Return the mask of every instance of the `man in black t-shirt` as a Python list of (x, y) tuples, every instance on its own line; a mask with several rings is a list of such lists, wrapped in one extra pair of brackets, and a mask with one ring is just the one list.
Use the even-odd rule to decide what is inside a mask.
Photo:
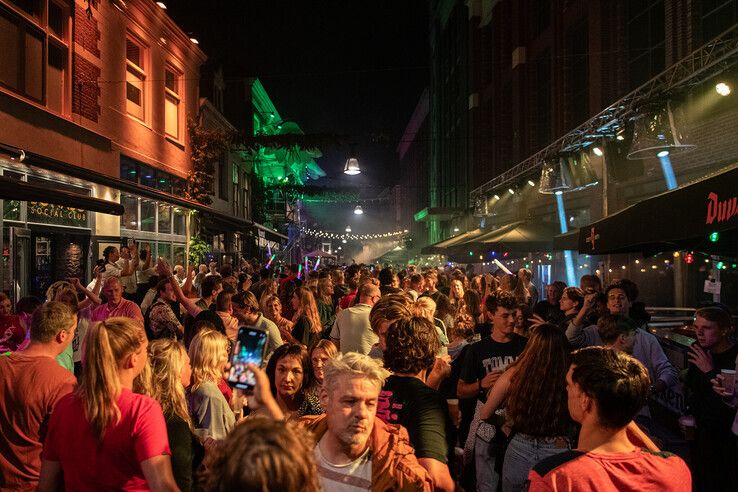
[(454, 490), (454, 484), (447, 465), (453, 449), (453, 427), (450, 420), (447, 403), (440, 393), (426, 385), (425, 380), (427, 370), (433, 367), (440, 344), (433, 322), (421, 317), (404, 317), (394, 322), (388, 329), (386, 335), (386, 349), (383, 354), (384, 366), (393, 373), (386, 381), (380, 394), (377, 406), (377, 417), (388, 423), (400, 424), (406, 428), (419, 463), (429, 472), (436, 490)]
[[(457, 389), (459, 398), (478, 398), (477, 414), (489, 391), (497, 381), (508, 365), (515, 361), (524, 349), (527, 339), (514, 333), (514, 317), (516, 302), (513, 296), (506, 292), (497, 292), (488, 296), (485, 302), (486, 311), (491, 315), (492, 327), (491, 336), (473, 344), (467, 349)], [(490, 443), (495, 433), (495, 428), (483, 422), (478, 425), (472, 424), (467, 440), (472, 440), (476, 468), (477, 490), (496, 491), (500, 476), (495, 470), (495, 454)]]

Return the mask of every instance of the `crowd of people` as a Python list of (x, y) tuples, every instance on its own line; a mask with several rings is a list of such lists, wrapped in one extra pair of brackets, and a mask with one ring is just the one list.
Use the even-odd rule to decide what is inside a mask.
[[(132, 244), (107, 248), (89, 286), (75, 279), (56, 282), (48, 288), (46, 299), (22, 298), (13, 309), (7, 296), (0, 297), (0, 490), (293, 490), (324, 491), (395, 490), (564, 491), (615, 490), (732, 491), (736, 483), (737, 396), (727, 375), (738, 366), (730, 312), (721, 305), (698, 308), (694, 323), (697, 341), (690, 350), (688, 369), (681, 379), (688, 391), (689, 414), (681, 419), (692, 446), (687, 461), (661, 448), (657, 423), (649, 410), (648, 398), (680, 383), (680, 376), (648, 328), (648, 316), (634, 283), (623, 278), (603, 288), (597, 276), (585, 275), (577, 287), (553, 281), (540, 298), (530, 270), (475, 274), (451, 266), (395, 269), (353, 264), (312, 269), (250, 262), (173, 267)], [(232, 349), (243, 326), (267, 333), (263, 366), (248, 365), (256, 383), (250, 391), (235, 390), (226, 381)]]

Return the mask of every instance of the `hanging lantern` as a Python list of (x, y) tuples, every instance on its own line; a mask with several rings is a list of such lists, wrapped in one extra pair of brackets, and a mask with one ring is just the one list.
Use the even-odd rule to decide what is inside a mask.
[(577, 191), (598, 184), (598, 180), (591, 167), (589, 153), (582, 152), (577, 154), (573, 154), (560, 158), (566, 161), (571, 178), (571, 189), (566, 191)]
[(572, 181), (568, 164), (564, 158), (547, 158), (543, 164), (539, 188), (539, 192), (543, 194), (553, 194), (572, 190)]
[(632, 143), (626, 159), (635, 160), (650, 157), (664, 157), (671, 154), (685, 153), (694, 149), (696, 145), (686, 143), (682, 134), (679, 130), (674, 112), (672, 111), (670, 101), (660, 106), (651, 106), (635, 117)]
[(351, 175), (357, 175), (361, 173), (358, 160), (356, 158), (352, 157), (346, 160), (344, 168), (344, 174)]
[(488, 215), (489, 211), (487, 198), (483, 196), (476, 196), (474, 203), (474, 210), (473, 215), (480, 217)]
[(359, 205), (357, 205), (354, 210), (354, 214), (357, 215), (361, 215), (363, 214), (363, 210), (361, 206)]

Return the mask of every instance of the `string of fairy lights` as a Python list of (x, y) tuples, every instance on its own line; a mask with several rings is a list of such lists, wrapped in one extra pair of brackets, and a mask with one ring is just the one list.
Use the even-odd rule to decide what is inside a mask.
[(349, 240), (357, 241), (379, 239), (397, 239), (402, 237), (409, 233), (408, 229), (382, 233), (368, 234), (338, 233), (321, 230), (306, 228), (300, 228), (301, 233), (307, 236), (326, 239)]

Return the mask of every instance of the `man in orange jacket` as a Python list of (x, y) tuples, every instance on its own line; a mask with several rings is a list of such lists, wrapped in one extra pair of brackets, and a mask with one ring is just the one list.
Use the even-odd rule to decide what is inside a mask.
[[(324, 368), (324, 381), (321, 393), (321, 402), (326, 414), (301, 418), (297, 423), (312, 432), (316, 440), (315, 458), (322, 487), (325, 492), (369, 490), (378, 491), (432, 491), (432, 481), (426, 470), (419, 463), (410, 444), (407, 432), (402, 426), (386, 424), (376, 416), (379, 395), (385, 379), (389, 374), (378, 361), (357, 353), (340, 354), (327, 362)], [(257, 386), (254, 390), (254, 397), (249, 399), (249, 406), (253, 409), (263, 407), (275, 418), (283, 418), (282, 413), (271, 395), (266, 377), (261, 371), (252, 367), (256, 373)]]

